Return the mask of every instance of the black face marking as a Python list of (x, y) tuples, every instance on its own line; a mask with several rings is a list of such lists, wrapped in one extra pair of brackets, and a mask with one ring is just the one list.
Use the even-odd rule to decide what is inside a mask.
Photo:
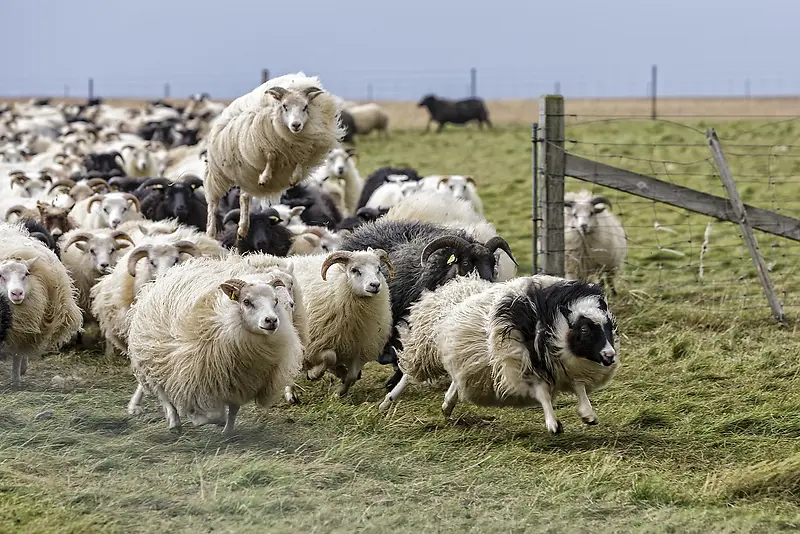
[(580, 316), (571, 324), (567, 337), (567, 341), (570, 351), (578, 357), (583, 358), (599, 363), (603, 364), (603, 359), (600, 353), (605, 346), (607, 342), (613, 345), (613, 335), (610, 322), (606, 321), (602, 326), (584, 316)]

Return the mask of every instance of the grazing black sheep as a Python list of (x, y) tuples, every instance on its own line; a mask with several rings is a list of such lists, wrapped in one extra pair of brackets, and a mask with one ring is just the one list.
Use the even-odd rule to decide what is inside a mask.
[(495, 237), (482, 244), (462, 230), (416, 221), (397, 221), (383, 219), (357, 227), (354, 232), (344, 237), (341, 250), (365, 250), (369, 247), (386, 250), (394, 269), (394, 276), (390, 278), (387, 270), (384, 274), (389, 283), (394, 328), (390, 339), (378, 359), (381, 364), (392, 363), (395, 367), (395, 375), (386, 382), (387, 389), (392, 389), (402, 377), (402, 372), (396, 367), (396, 352), (401, 346), (396, 326), (407, 315), (410, 305), (417, 301), (425, 290), (433, 290), (456, 276), (464, 276), (474, 271), (483, 279), (493, 280), (495, 271), (495, 251), (501, 249), (514, 259), (510, 247), (502, 237)]
[(418, 107), (427, 107), (430, 117), (425, 131), (429, 130), (431, 123), (435, 121), (439, 124), (437, 132), (441, 132), (446, 123), (459, 124), (465, 124), (472, 121), (478, 121), (481, 128), (483, 128), (484, 122), (490, 128), (492, 125), (488, 117), (488, 113), (484, 101), (478, 98), (473, 98), (457, 101), (438, 98), (434, 95), (427, 95), (418, 103)]
[(196, 227), (201, 231), (205, 231), (207, 222), (207, 205), (204, 199), (193, 193), (196, 189), (203, 186), (202, 180), (195, 176), (186, 176), (183, 181), (173, 182), (165, 178), (151, 178), (145, 181), (134, 193), (140, 200), (142, 216), (151, 220), (160, 220), (170, 218), (177, 218), (180, 223)]
[(223, 219), (223, 231), (216, 237), (225, 248), (237, 247), (239, 253), (252, 252), (264, 253), (276, 256), (286, 256), (291, 248), (293, 233), (281, 224), (281, 219), (277, 211), (273, 208), (258, 212), (250, 212), (250, 224), (248, 233), (245, 239), (237, 243), (237, 229), (240, 216), (240, 209), (233, 209)]
[(342, 216), (331, 196), (315, 185), (298, 184), (283, 192), (280, 198), (280, 202), (292, 208), (300, 206), (306, 207), (300, 216), (304, 223), (311, 226), (322, 226), (334, 228), (341, 222)]
[(342, 142), (350, 144), (355, 144), (354, 137), (357, 132), (355, 123), (354, 119), (351, 114), (346, 111), (347, 110), (342, 110), (340, 117), (340, 121), (345, 131), (345, 135)]
[(418, 181), (422, 178), (415, 169), (409, 168), (396, 168), (387, 166), (379, 168), (367, 177), (358, 202), (357, 207), (360, 208), (365, 206), (374, 192), (385, 183), (388, 182), (387, 177), (391, 175), (406, 175), (410, 181)]

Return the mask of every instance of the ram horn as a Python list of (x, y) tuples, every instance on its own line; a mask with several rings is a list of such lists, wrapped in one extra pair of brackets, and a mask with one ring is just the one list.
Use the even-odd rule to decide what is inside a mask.
[(189, 187), (193, 190), (197, 189), (204, 186), (204, 183), (202, 179), (194, 175), (188, 175), (183, 178), (183, 183)]
[(137, 189), (141, 190), (153, 188), (164, 188), (169, 187), (172, 183), (167, 178), (159, 177), (151, 178), (144, 181)]
[(102, 202), (104, 199), (104, 195), (98, 194), (91, 196), (88, 202), (86, 207), (87, 213), (91, 213), (93, 205), (98, 202)]
[(442, 176), (438, 181), (437, 186), (437, 190), (444, 182), (445, 184), (449, 182), (450, 176)]
[(499, 236), (495, 236), (490, 239), (486, 242), (485, 246), (489, 251), (492, 254), (499, 249), (505, 252), (514, 263), (514, 264), (518, 266), (518, 264), (514, 258), (511, 249), (509, 245), (503, 238)]
[(272, 96), (277, 100), (282, 100), (286, 94), (287, 90), (280, 86), (276, 86), (267, 90), (266, 93)]
[(43, 169), (40, 173), (40, 180), (49, 184), (53, 183), (52, 171), (47, 169)]
[(73, 235), (62, 248), (62, 251), (66, 251), (70, 246), (79, 242), (85, 242), (91, 240), (92, 236), (91, 234), (84, 232), (80, 232)]
[(140, 213), (141, 213), (141, 207), (139, 199), (135, 196), (129, 193), (124, 193), (122, 196), (131, 202), (136, 206), (136, 211)]
[[(133, 145), (128, 144), (123, 146), (119, 149), (122, 150), (122, 151), (130, 149), (131, 150), (136, 150), (136, 147)], [(119, 152), (112, 152), (112, 154), (115, 154), (120, 156), (121, 157), (122, 157)], [(123, 160), (124, 162), (124, 157)]]
[(52, 241), (49, 239), (47, 235), (41, 232), (31, 232), (29, 235), (30, 237), (38, 240), (46, 244)]
[(142, 245), (135, 248), (130, 254), (128, 258), (127, 268), (129, 276), (136, 277), (136, 265), (140, 260), (148, 255), (152, 245)]
[(332, 253), (327, 257), (322, 265), (321, 270), (321, 275), (323, 280), (327, 281), (327, 273), (329, 268), (335, 264), (346, 264), (351, 260), (352, 254), (350, 251), (338, 251)]
[(188, 254), (194, 257), (198, 257), (202, 254), (200, 250), (195, 243), (187, 240), (182, 240), (172, 244), (177, 249), (179, 253), (183, 253)]
[(86, 185), (94, 191), (98, 192), (101, 190), (109, 190), (109, 184), (105, 179), (101, 178), (93, 178), (86, 181)]
[(284, 283), (281, 279), (277, 278), (273, 280), (269, 283), (269, 284), (275, 288), (280, 287), (286, 287), (285, 283)]
[(382, 249), (375, 249), (374, 252), (378, 257), (382, 263), (386, 266), (389, 276), (389, 278), (394, 278), (394, 271), (393, 266), (386, 251)]
[(461, 250), (468, 248), (470, 244), (467, 240), (459, 236), (453, 235), (446, 235), (435, 239), (428, 243), (424, 249), (421, 256), (421, 262), (422, 266), (425, 266), (431, 254), (432, 254), (436, 251), (446, 247), (452, 247)]
[(235, 209), (230, 211), (225, 215), (223, 219), (222, 226), (224, 227), (227, 223), (232, 222), (238, 223), (240, 219), (240, 209)]
[(16, 215), (21, 218), (26, 212), (31, 212), (31, 210), (25, 206), (21, 205), (14, 205), (7, 210), (5, 214), (5, 218), (7, 221), (10, 215)]
[(127, 233), (119, 230), (115, 230), (110, 234), (112, 238), (116, 241), (126, 241), (135, 246), (136, 243), (133, 240)]
[(357, 155), (357, 152), (355, 148), (349, 148), (345, 149), (346, 154), (347, 152), (348, 158), (353, 157)]
[(591, 199), (591, 203), (594, 205), (599, 204), (605, 204), (608, 208), (612, 208), (613, 206), (611, 202), (607, 197), (600, 195), (596, 195)]
[(65, 188), (67, 192), (77, 184), (74, 181), (69, 179), (64, 179), (53, 182), (48, 191), (48, 195), (52, 195), (54, 191), (60, 188)]
[(236, 301), (238, 298), (242, 288), (246, 285), (246, 282), (242, 280), (237, 278), (238, 279), (229, 279), (222, 283), (219, 287), (231, 300)]
[(20, 171), (16, 171), (8, 174), (11, 178), (10, 183), (13, 184), (18, 183), (19, 185), (23, 185), (29, 181), (29, 179), (24, 172)]
[(471, 176), (465, 176), (465, 178), (466, 182), (472, 184), (473, 186), (477, 186), (475, 179)]

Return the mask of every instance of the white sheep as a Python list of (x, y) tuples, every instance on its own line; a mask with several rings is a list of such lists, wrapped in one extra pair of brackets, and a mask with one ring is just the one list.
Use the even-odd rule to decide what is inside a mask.
[(31, 238), (24, 226), (0, 223), (0, 291), (6, 294), (12, 305), (13, 324), (7, 331), (3, 350), (12, 354), (11, 382), (18, 385), (22, 376), (26, 373), (29, 357), (41, 355), (45, 352), (58, 349), (80, 331), (82, 324), (82, 314), (75, 301), (75, 289), (66, 270), (55, 254), (36, 239)]
[(338, 392), (339, 396), (344, 396), (360, 375), (364, 365), (380, 354), (391, 333), (392, 319), (388, 286), (380, 270), (381, 264), (385, 264), (391, 277), (393, 270), (386, 251), (369, 249), (360, 252), (338, 251), (326, 256), (318, 255), (292, 258), (295, 276), (303, 291), (308, 316), (309, 344), (305, 347), (304, 366), (312, 380), (321, 378), (326, 370), (336, 375), (342, 382)]
[[(422, 221), (462, 229), (477, 240), (483, 243), (487, 242), (498, 235), (496, 228), (475, 211), (473, 205), (465, 199), (454, 198), (447, 193), (439, 192), (419, 191), (403, 199), (390, 209), (384, 217), (388, 220)], [(498, 249), (495, 253), (497, 260), (495, 280), (500, 282), (510, 280), (516, 276), (516, 263), (505, 251)]]
[(458, 199), (463, 199), (469, 201), (478, 214), (483, 215), (483, 204), (477, 192), (475, 180), (472, 176), (452, 175), (443, 176), (437, 175), (423, 177), (420, 181), (419, 191), (430, 191), (445, 192)]
[(565, 277), (571, 279), (587, 279), (594, 274), (608, 286), (612, 294), (616, 296), (615, 279), (622, 268), (627, 254), (627, 242), (626, 233), (620, 222), (610, 210), (611, 202), (605, 197), (593, 194), (586, 190), (576, 192), (567, 192), (564, 196), (564, 253)]
[(335, 185), (343, 190), (343, 205), (339, 208), (343, 214), (354, 215), (358, 207), (359, 198), (365, 183), (352, 159), (356, 152), (353, 148), (336, 147), (329, 152), (323, 165), (317, 168), (312, 174), (311, 179), (322, 185), (323, 189), (327, 191)]
[(281, 280), (261, 274), (249, 274), (233, 278), (226, 272), (224, 262), (192, 263), (175, 269), (146, 288), (131, 311), (129, 352), (132, 369), (140, 384), (156, 393), (162, 404), (170, 429), (180, 429), (182, 415), (191, 417), (197, 425), (210, 421), (208, 414), (220, 414), (227, 407), (224, 435), (231, 436), (240, 406), (252, 400), (267, 408), (280, 396), (300, 368), (303, 348), (285, 307), (281, 304), (278, 288), (284, 285)]
[(368, 134), (374, 130), (385, 135), (388, 133), (389, 116), (383, 108), (376, 103), (366, 103), (368, 104), (357, 105), (347, 108), (348, 113), (353, 117), (356, 133), (360, 135), (364, 135)]
[(81, 227), (88, 229), (107, 228), (115, 229), (123, 222), (134, 220), (141, 220), (140, 205), (138, 198), (129, 193), (115, 192), (104, 194), (96, 194), (89, 198), (75, 203), (69, 214)]
[(288, 227), (293, 232), (298, 231), (292, 241), (292, 245), (288, 252), (287, 256), (295, 256), (325, 254), (336, 251), (341, 247), (342, 237), (338, 234), (323, 227), (309, 226), (304, 226), (300, 227)]
[[(198, 245), (190, 239), (180, 239), (181, 233), (177, 231), (169, 234), (158, 234), (144, 237), (137, 242), (137, 246), (125, 254), (118, 262), (110, 274), (103, 277), (94, 285), (90, 292), (92, 302), (91, 307), (92, 314), (98, 321), (101, 332), (106, 340), (106, 352), (110, 357), (116, 351), (126, 354), (129, 323), (127, 313), (142, 286), (148, 282), (161, 276), (188, 256), (199, 256), (205, 254)], [(212, 248), (215, 257), (221, 258), (226, 253), (218, 244)], [(185, 232), (190, 235), (202, 235)]]
[(405, 175), (399, 175), (391, 174), (386, 177), (386, 182), (384, 183), (373, 192), (366, 204), (366, 207), (377, 209), (386, 209), (390, 208), (398, 203), (403, 199), (417, 192), (419, 185), (418, 181), (411, 180)]
[(326, 155), (345, 134), (338, 120), (341, 108), (340, 100), (322, 89), (319, 79), (299, 72), (270, 80), (249, 93), (234, 100), (215, 121), (207, 138), (208, 156), (205, 186), (208, 209), (207, 234), (215, 237), (218, 231), (216, 218), (220, 200), (232, 186), (240, 186), (240, 218), (238, 234), (243, 240), (249, 229), (249, 196), (274, 196), (303, 180), (311, 169), (320, 165)]
[(119, 230), (103, 229), (88, 230), (84, 229), (75, 229), (64, 234), (59, 241), (61, 252), (61, 260), (69, 273), (77, 290), (77, 302), (84, 314), (84, 322), (90, 314), (91, 303), (90, 296), (90, 290), (100, 277), (111, 272), (125, 248), (135, 244), (131, 237)]

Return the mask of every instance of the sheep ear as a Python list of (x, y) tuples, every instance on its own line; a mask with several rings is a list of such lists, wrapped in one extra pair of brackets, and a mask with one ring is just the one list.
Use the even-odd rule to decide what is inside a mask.
[(228, 298), (233, 301), (237, 301), (240, 295), (241, 288), (245, 285), (244, 281), (237, 279), (231, 279), (222, 283), (219, 287)]
[(38, 257), (34, 257), (28, 260), (25, 260), (25, 263), (28, 269), (30, 270), (33, 265), (35, 264), (38, 259)]
[(322, 90), (316, 87), (310, 87), (305, 90), (305, 92), (309, 102), (313, 101), (316, 97), (322, 94), (323, 92)]
[(355, 148), (348, 148), (345, 150), (348, 155), (348, 157), (351, 157), (356, 156), (357, 153)]
[(564, 305), (560, 305), (559, 308), (560, 313), (564, 316), (567, 321), (567, 323), (571, 325), (569, 319), (571, 313), (570, 309), (566, 306)]
[(279, 101), (281, 101), (286, 93), (286, 90), (281, 87), (277, 86), (267, 90), (266, 93), (274, 98)]
[(293, 218), (295, 216), (299, 216), (306, 210), (305, 206), (298, 206), (291, 209), (290, 214)]

